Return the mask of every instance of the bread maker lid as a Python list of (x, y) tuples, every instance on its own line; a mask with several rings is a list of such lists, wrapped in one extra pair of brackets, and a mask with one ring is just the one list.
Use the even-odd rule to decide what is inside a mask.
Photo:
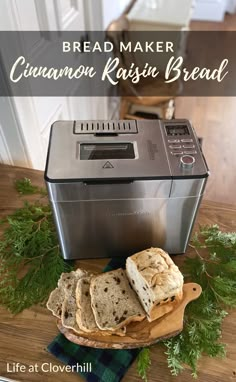
[[(58, 121), (53, 124), (51, 130), (45, 174), (46, 181), (51, 182), (86, 181), (110, 180), (118, 182), (122, 180), (135, 179), (171, 179), (171, 172), (163, 140), (159, 120), (146, 120), (144, 121), (99, 121), (100, 132), (92, 131), (91, 122), (97, 127), (97, 121), (89, 121), (88, 125), (83, 121), (85, 127), (81, 133), (81, 121)], [(115, 129), (113, 125), (115, 122)], [(109, 133), (107, 130), (109, 126)]]

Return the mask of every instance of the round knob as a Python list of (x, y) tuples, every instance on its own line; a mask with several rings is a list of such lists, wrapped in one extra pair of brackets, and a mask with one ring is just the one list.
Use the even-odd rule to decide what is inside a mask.
[(187, 169), (191, 169), (193, 166), (195, 162), (195, 158), (193, 156), (189, 155), (182, 155), (180, 159), (181, 167)]

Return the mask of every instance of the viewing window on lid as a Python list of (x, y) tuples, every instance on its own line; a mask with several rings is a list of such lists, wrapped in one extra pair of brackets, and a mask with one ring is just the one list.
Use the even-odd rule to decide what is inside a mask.
[(134, 159), (135, 157), (134, 148), (132, 143), (98, 143), (94, 144), (87, 143), (83, 144), (80, 144), (80, 160), (94, 160), (115, 159)]

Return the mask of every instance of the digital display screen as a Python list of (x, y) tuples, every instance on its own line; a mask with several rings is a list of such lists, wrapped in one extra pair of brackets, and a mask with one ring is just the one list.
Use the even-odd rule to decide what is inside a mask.
[(189, 129), (188, 129), (187, 125), (166, 125), (165, 128), (166, 128), (166, 132), (168, 136), (186, 135), (190, 135)]
[(80, 144), (80, 160), (95, 160), (118, 159), (134, 159), (135, 157), (133, 143), (125, 143), (102, 143), (92, 144), (86, 143)]

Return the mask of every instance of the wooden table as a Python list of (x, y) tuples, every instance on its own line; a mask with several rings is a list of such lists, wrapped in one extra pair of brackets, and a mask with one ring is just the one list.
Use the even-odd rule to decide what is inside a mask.
[[(77, 382), (83, 380), (79, 375), (72, 373), (42, 373), (7, 373), (7, 363), (18, 362), (26, 366), (36, 364), (41, 365), (46, 362), (50, 362), (55, 365), (62, 364), (46, 351), (46, 347), (58, 333), (55, 322), (51, 315), (46, 309), (39, 306), (35, 306), (15, 316), (0, 306), (0, 375), (20, 381), (29, 382), (40, 381), (51, 382)], [(210, 359), (206, 357), (202, 358), (199, 363), (199, 382), (217, 382), (236, 381), (236, 311), (229, 314), (224, 320), (222, 341), (227, 344), (227, 357), (223, 360), (214, 358)], [(0, 217), (10, 213), (22, 205), (22, 199), (14, 189), (13, 183), (16, 178), (29, 177), (35, 185), (43, 186), (43, 174), (39, 171), (0, 165)], [(202, 202), (196, 225), (217, 223), (223, 231), (236, 231), (236, 207), (207, 201)], [(162, 346), (158, 344), (151, 350), (152, 366), (149, 372), (149, 382), (157, 381), (164, 382), (185, 382), (191, 380), (190, 371), (186, 370), (177, 377), (171, 376), (166, 361), (166, 357)], [(90, 261), (79, 261), (78, 265), (89, 269), (100, 270), (105, 266), (107, 260), (94, 260), (91, 267)], [(140, 380), (136, 372), (136, 363), (134, 363), (125, 376), (123, 381), (135, 382)], [(177, 263), (183, 259), (182, 255), (175, 257)], [(26, 198), (33, 201), (34, 195)], [(191, 253), (190, 247), (186, 253)]]

